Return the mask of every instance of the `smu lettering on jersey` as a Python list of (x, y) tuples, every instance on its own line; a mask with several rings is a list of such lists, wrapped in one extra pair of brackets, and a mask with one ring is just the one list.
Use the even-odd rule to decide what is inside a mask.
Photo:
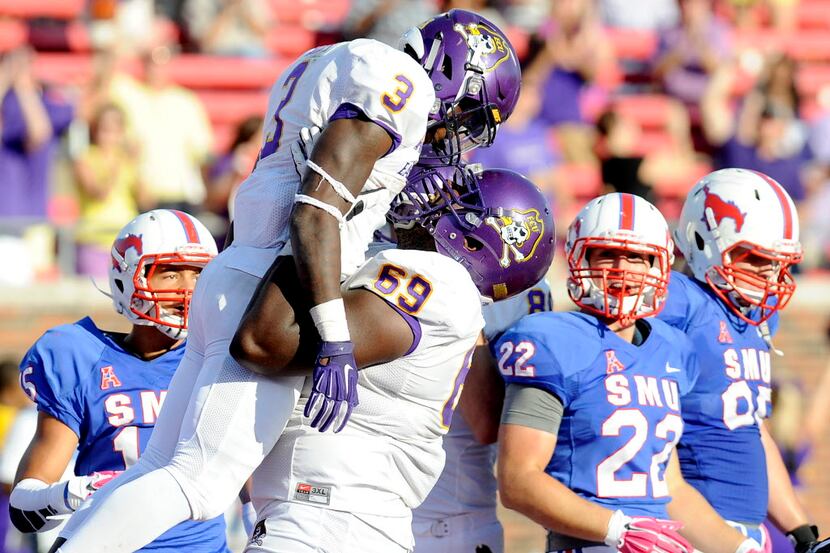
[[(474, 438), (472, 430), (461, 415), (453, 418), (451, 427), (443, 441), (443, 447), (446, 454), (445, 466), (438, 480), (423, 503), (413, 513), (413, 520), (436, 520), (478, 511), (491, 511), (495, 517), (497, 485), (493, 470), (496, 453), (495, 444), (483, 445)], [(542, 280), (532, 288), (517, 296), (483, 306), (482, 311), (485, 323), (484, 334), (488, 341), (493, 341), (507, 328), (526, 315), (553, 309), (550, 288), (546, 280)]]
[(253, 498), (257, 509), (273, 499), (312, 503), (318, 506), (360, 514), (405, 518), (404, 535), (392, 539), (411, 540), (408, 521), (411, 509), (421, 503), (440, 474), (444, 461), (441, 440), (447, 430), (468, 369), (473, 348), (483, 326), (480, 295), (464, 267), (448, 257), (432, 252), (393, 249), (381, 252), (369, 261), (342, 286), (346, 289), (365, 289), (383, 298), (409, 322), (414, 338), (411, 350), (400, 359), (361, 370), (359, 374), (359, 404), (354, 410), (348, 423), (340, 433), (318, 433), (302, 415), (308, 393), (306, 388), (279, 442), (254, 474)]
[(620, 338), (594, 317), (580, 313), (540, 313), (526, 317), (505, 332), (495, 345), (494, 353), (506, 382), (541, 388), (558, 397), (565, 407), (554, 454), (545, 471), (582, 497), (610, 509), (622, 509), (626, 514), (666, 518), (666, 505), (670, 499), (664, 470), (673, 447), (684, 431), (679, 400), (693, 385), (697, 377), (695, 358), (688, 341), (682, 333), (659, 320), (649, 319), (650, 333), (639, 347)]
[[(668, 298), (659, 318), (677, 328), (684, 330), (694, 345), (703, 376), (683, 401), (683, 415), (686, 431), (677, 448), (684, 478), (698, 490), (724, 519), (759, 524), (766, 518), (768, 490), (765, 456), (760, 437), (759, 421), (769, 416), (771, 397), (771, 359), (769, 348), (755, 327), (744, 322), (722, 303), (706, 284), (679, 273), (672, 273)], [(776, 315), (769, 321), (773, 330), (778, 319)]]
[[(21, 363), (21, 383), (25, 392), (36, 403), (38, 410), (62, 422), (79, 437), (75, 474), (79, 476), (107, 470), (124, 470), (135, 462), (149, 439), (166, 394), (167, 387), (186, 349), (181, 346), (151, 361), (141, 360), (124, 349), (108, 334), (98, 329), (89, 317), (75, 323), (56, 327), (46, 332), (30, 349)], [(173, 528), (141, 550), (165, 553), (188, 551), (199, 553), (227, 553), (224, 518), (220, 516), (207, 522), (185, 522)]]
[(404, 187), (409, 170), (419, 157), (429, 112), (435, 101), (433, 85), (422, 67), (407, 54), (374, 40), (359, 39), (317, 48), (306, 52), (283, 73), (272, 88), (263, 134), (264, 146), (254, 171), (241, 185), (235, 199), (235, 244), (260, 248), (288, 248), (289, 218), (301, 180), (291, 152), (291, 144), (297, 141), (301, 128), (316, 126), (323, 128), (335, 119), (362, 117), (372, 121), (387, 131), (393, 142), (390, 152), (377, 161), (358, 198), (361, 206), (352, 210), (353, 216), (341, 231), (342, 273), (347, 276), (363, 263), (365, 250), (375, 229), (384, 223), (390, 202)]

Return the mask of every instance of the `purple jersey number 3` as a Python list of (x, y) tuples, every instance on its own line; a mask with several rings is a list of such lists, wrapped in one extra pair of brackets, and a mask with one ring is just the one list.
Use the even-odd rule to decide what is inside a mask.
[(280, 112), (290, 100), (293, 94), (300, 77), (309, 65), (309, 61), (305, 60), (297, 65), (286, 78), (283, 84), (283, 89), (288, 89), (279, 105), (274, 115), (274, 119), (276, 124), (273, 135), (264, 145), (260, 153), (259, 159), (262, 159), (272, 154), (278, 149), (283, 128), (283, 122), (280, 117)]

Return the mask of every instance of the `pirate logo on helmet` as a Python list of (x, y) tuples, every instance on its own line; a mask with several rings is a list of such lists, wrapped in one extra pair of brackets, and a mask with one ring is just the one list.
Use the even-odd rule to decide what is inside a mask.
[(495, 30), (481, 23), (474, 23), (466, 24), (456, 23), (453, 28), (457, 32), (464, 38), (472, 54), (471, 64), (479, 66), (483, 72), (491, 72), (503, 62), (510, 58), (510, 50), (505, 39)]
[(498, 232), (503, 242), (503, 248), (500, 260), (500, 265), (506, 268), (515, 260), (518, 264), (532, 258), (539, 243), (544, 233), (544, 223), (537, 209), (530, 209), (524, 211), (512, 210), (510, 215), (503, 215), (499, 217), (488, 217), (486, 223)]

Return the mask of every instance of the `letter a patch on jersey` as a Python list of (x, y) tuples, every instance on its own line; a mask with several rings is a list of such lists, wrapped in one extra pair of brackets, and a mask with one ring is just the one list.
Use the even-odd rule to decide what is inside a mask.
[(606, 373), (611, 374), (625, 370), (625, 367), (617, 358), (614, 350), (608, 350), (605, 352), (607, 364)]
[(110, 364), (110, 366), (101, 367), (101, 381), (100, 390), (107, 390), (111, 387), (116, 388), (122, 385), (120, 381), (114, 372), (114, 368)]
[(729, 331), (727, 325), (725, 321), (721, 320), (720, 323), (718, 341), (722, 344), (732, 344), (733, 340)]

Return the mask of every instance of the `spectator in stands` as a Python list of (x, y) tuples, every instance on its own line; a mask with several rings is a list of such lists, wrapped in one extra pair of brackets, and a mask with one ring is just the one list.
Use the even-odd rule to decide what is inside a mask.
[(551, 15), (540, 31), (540, 38), (544, 41), (540, 52), (531, 63), (528, 72), (531, 78), (542, 78), (544, 94), (540, 116), (543, 122), (553, 127), (564, 159), (569, 162), (595, 163), (592, 146), (594, 137), (592, 127), (586, 124), (580, 108), (580, 102), (584, 87), (594, 81), (600, 68), (610, 62), (612, 55), (610, 45), (602, 32), (591, 0), (558, 0), (552, 4)]
[(215, 160), (207, 170), (205, 208), (212, 216), (201, 213), (200, 218), (209, 229), (217, 242), (217, 246), (222, 250), (230, 219), (230, 208), (236, 188), (250, 173), (256, 161), (262, 145), (262, 117), (252, 116), (239, 123), (232, 144), (226, 153)]
[(718, 19), (713, 12), (712, 0), (680, 0), (681, 20), (679, 25), (661, 32), (654, 73), (656, 79), (667, 93), (681, 100), (695, 113), (703, 96), (711, 75), (716, 71), (722, 62), (730, 57), (731, 52), (728, 29), (725, 23)]
[(607, 187), (607, 192), (618, 192), (638, 195), (656, 204), (651, 179), (647, 172), (648, 166), (644, 163), (645, 157), (636, 149), (642, 134), (639, 126), (613, 109), (608, 109), (598, 118), (596, 126), (599, 138), (597, 143), (598, 155), (601, 162), (602, 183)]
[(830, 112), (814, 123), (810, 133), (809, 144), (815, 163), (811, 168), (810, 177), (807, 181), (809, 201), (801, 213), (802, 231), (802, 242), (804, 247), (805, 257), (803, 265), (808, 268), (818, 267), (824, 269), (830, 269), (830, 219), (827, 215), (830, 211)]
[(637, 0), (636, 9), (632, 9), (632, 4), (630, 0), (599, 0), (599, 8), (602, 21), (607, 27), (658, 32), (676, 26), (679, 20), (679, 13), (677, 0)]
[(799, 150), (803, 148), (808, 136), (807, 126), (800, 118), (800, 100), (796, 84), (797, 64), (791, 57), (783, 54), (775, 53), (768, 58), (754, 88), (747, 96), (738, 123), (739, 127), (746, 125), (750, 127), (749, 131), (766, 104), (781, 114), (788, 114), (788, 123), (785, 134), (785, 138), (789, 144), (787, 148), (793, 150)]
[(75, 162), (74, 169), (80, 204), (80, 218), (76, 232), (77, 251), (76, 258), (76, 269), (79, 274), (106, 278), (111, 260), (111, 245), (121, 227), (138, 215), (139, 207), (147, 208), (149, 203), (138, 176), (138, 164), (126, 146), (124, 113), (116, 104), (104, 104), (94, 116), (91, 127), (91, 145)]
[(5, 53), (0, 60), (0, 132), (2, 136), (0, 143), (0, 174), (2, 178), (2, 201), (0, 205), (0, 217), (29, 218), (20, 220), (21, 225), (46, 218), (49, 189), (49, 177), (59, 136), (69, 125), (72, 119), (73, 108), (49, 91), (44, 91), (35, 79), (32, 68), (33, 52), (25, 46)]
[(702, 126), (707, 141), (715, 148), (714, 163), (716, 168), (739, 167), (761, 171), (778, 181), (787, 191), (798, 206), (804, 201), (806, 194), (802, 172), (803, 167), (811, 158), (809, 150), (803, 142), (799, 145), (788, 137), (788, 130), (793, 123), (794, 114), (776, 102), (765, 98), (757, 109), (744, 103), (743, 112), (736, 119), (730, 107), (731, 68), (723, 68), (711, 81), (703, 99), (702, 108)]
[(201, 52), (214, 55), (233, 56), (264, 57), (270, 54), (266, 45), (266, 37), (271, 24), (271, 8), (265, 0), (185, 0), (182, 15), (190, 39), (197, 43)]
[(498, 140), (489, 148), (481, 148), (471, 153), (471, 162), (480, 163), (487, 168), (506, 168), (524, 175), (545, 192), (557, 212), (567, 208), (571, 200), (569, 187), (555, 178), (555, 170), (560, 162), (560, 157), (550, 136), (549, 128), (538, 118), (541, 101), (541, 92), (539, 83), (526, 78), (522, 82), (522, 91), (517, 104), (510, 118), (500, 127)]
[(170, 80), (169, 67), (173, 54), (168, 46), (158, 46), (145, 54), (143, 58), (144, 74), (142, 94), (135, 105), (139, 111), (133, 114), (133, 127), (142, 149), (141, 154), (140, 176), (155, 207), (192, 211), (203, 202), (205, 192), (201, 169), (212, 147), (213, 141), (212, 131), (205, 108), (193, 92), (175, 84)]
[(401, 35), (408, 29), (431, 17), (438, 12), (437, 0), (352, 0), (350, 9), (342, 30), (344, 36), (347, 40), (363, 37), (375, 39), (390, 45), (396, 46)]

